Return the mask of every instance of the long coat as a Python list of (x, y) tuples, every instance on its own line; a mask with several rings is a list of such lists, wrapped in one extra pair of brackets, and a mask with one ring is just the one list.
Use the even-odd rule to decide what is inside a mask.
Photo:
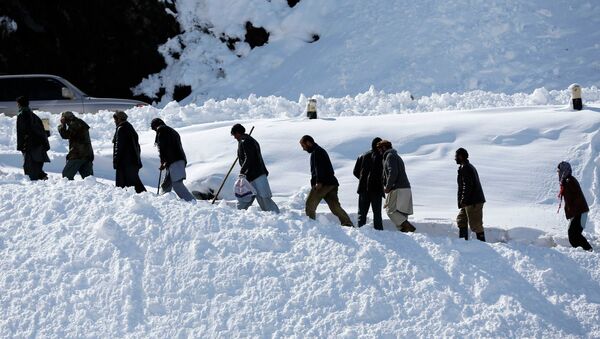
[(565, 203), (564, 205), (565, 215), (568, 220), (576, 216), (589, 211), (589, 207), (582, 191), (579, 182), (572, 176), (568, 176), (564, 181), (562, 185), (562, 194), (564, 198)]
[(43, 124), (40, 118), (32, 112), (30, 108), (20, 108), (17, 118), (17, 150), (24, 152), (35, 149), (41, 146), (41, 149), (45, 152), (49, 150), (50, 148), (48, 137), (44, 129)]
[(141, 151), (139, 143), (138, 134), (130, 123), (125, 121), (117, 125), (113, 139), (113, 169), (130, 167), (133, 168), (138, 169), (142, 168), (141, 155), (140, 156)]

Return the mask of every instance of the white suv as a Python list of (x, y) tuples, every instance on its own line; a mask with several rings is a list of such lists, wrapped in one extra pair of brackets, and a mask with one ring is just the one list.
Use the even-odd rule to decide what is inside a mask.
[(28, 96), (30, 103), (30, 109), (35, 110), (44, 111), (54, 113), (59, 113), (65, 111), (71, 111), (81, 113), (95, 113), (101, 110), (125, 110), (137, 106), (143, 106), (148, 104), (140, 101), (124, 99), (102, 98), (96, 98), (88, 96), (68, 81), (58, 76), (42, 74), (33, 74), (29, 75), (0, 75), (0, 114), (3, 113), (8, 116), (15, 116), (18, 112), (16, 102), (16, 98), (20, 96)]

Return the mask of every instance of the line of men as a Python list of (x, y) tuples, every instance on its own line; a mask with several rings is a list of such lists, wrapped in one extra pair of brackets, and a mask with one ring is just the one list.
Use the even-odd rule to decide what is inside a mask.
[[(413, 232), (417, 229), (408, 221), (408, 217), (413, 214), (413, 206), (411, 186), (406, 173), (404, 162), (393, 147), (391, 142), (377, 137), (372, 140), (371, 149), (358, 157), (353, 172), (359, 183), (357, 192), (359, 196), (358, 227), (366, 224), (369, 207), (372, 207), (374, 228), (383, 231), (381, 212), (382, 208), (382, 200), (385, 196), (384, 207), (389, 218), (401, 232)], [(455, 151), (455, 161), (458, 166), (457, 175), (457, 203), (459, 210), (456, 220), (460, 238), (468, 240), (470, 229), (479, 241), (486, 242), (483, 224), (483, 208), (486, 201), (478, 173), (474, 165), (470, 163), (468, 150), (460, 148)], [(339, 183), (335, 175), (331, 161), (326, 151), (314, 141), (313, 136), (305, 135), (300, 140), (301, 148), (310, 154), (311, 188), (305, 203), (305, 211), (308, 218), (315, 219), (317, 206), (323, 199), (343, 226), (353, 226), (352, 222), (340, 204), (338, 196)], [(569, 221), (568, 238), (572, 247), (581, 247), (587, 251), (594, 251), (582, 233), (586, 223), (589, 207), (578, 181), (573, 177), (570, 163), (562, 161), (558, 166), (557, 170), (560, 186), (559, 197), (564, 203), (565, 218)], [(238, 142), (238, 153), (242, 170), (240, 174), (248, 177), (255, 190), (261, 209), (267, 211), (280, 212), (271, 198), (271, 192), (266, 178), (268, 174), (257, 141), (245, 133), (244, 126), (237, 124), (232, 127), (231, 133)], [(248, 208), (251, 203), (242, 205), (238, 204), (238, 208)]]
[[(353, 172), (354, 176), (359, 180), (358, 227), (365, 225), (369, 208), (373, 211), (374, 229), (383, 230), (381, 213), (382, 200), (385, 196), (384, 207), (389, 218), (401, 232), (413, 232), (417, 229), (407, 220), (413, 213), (413, 203), (411, 187), (403, 161), (390, 142), (377, 137), (372, 140), (371, 149), (358, 157)], [(311, 188), (305, 203), (305, 214), (315, 220), (318, 205), (323, 199), (343, 226), (353, 226), (352, 221), (340, 204), (338, 194), (339, 183), (327, 152), (309, 135), (304, 135), (299, 142), (302, 149), (310, 154)], [(455, 154), (455, 161), (459, 166), (457, 176), (457, 200), (459, 211), (456, 221), (459, 231), (459, 237), (468, 240), (470, 227), (478, 240), (485, 242), (485, 234), (483, 224), (483, 207), (486, 201), (477, 170), (470, 162), (467, 150), (460, 147)], [(249, 199), (238, 200), (237, 209), (248, 209), (256, 199), (262, 210), (279, 213), (279, 208), (273, 200), (268, 178), (269, 173), (264, 162), (259, 143), (249, 135), (241, 124), (234, 124), (230, 133), (238, 142), (239, 175), (244, 177), (254, 189)], [(19, 97), (17, 101), (19, 112), (17, 119), (17, 149), (23, 153), (25, 174), (33, 180), (44, 180), (48, 178), (43, 169), (43, 164), (50, 161), (46, 153), (50, 147), (41, 119), (32, 112), (26, 97)], [(128, 122), (126, 113), (118, 110), (113, 116), (116, 128), (113, 140), (113, 166), (116, 171), (116, 187), (134, 187), (137, 193), (147, 191), (139, 177), (139, 171), (142, 167), (138, 136), (132, 125)], [(166, 174), (161, 186), (164, 192), (174, 191), (183, 200), (190, 201), (195, 199), (183, 183), (187, 161), (179, 133), (158, 118), (151, 120), (151, 129), (156, 132), (155, 144), (158, 148), (160, 160), (160, 171), (165, 170)], [(62, 112), (58, 131), (62, 138), (69, 140), (69, 152), (62, 176), (72, 180), (77, 172), (84, 178), (93, 174), (93, 151), (89, 134), (89, 126), (71, 112)], [(582, 234), (589, 208), (578, 182), (572, 175), (570, 165), (562, 161), (558, 167), (560, 186), (560, 198), (565, 200), (565, 214), (569, 222), (569, 240), (573, 247), (580, 246), (591, 252), (591, 246)]]
[[(389, 141), (376, 138), (372, 141), (372, 149), (358, 157), (353, 173), (359, 181), (358, 189), (359, 199), (358, 226), (365, 226), (369, 207), (373, 208), (374, 229), (383, 230), (381, 213), (383, 197), (387, 215), (401, 232), (413, 232), (417, 229), (408, 221), (408, 217), (413, 214), (413, 204), (411, 188), (403, 161)], [(338, 194), (339, 183), (327, 152), (317, 144), (312, 136), (304, 135), (299, 142), (302, 149), (310, 154), (311, 188), (305, 203), (305, 214), (312, 219), (316, 219), (316, 209), (323, 199), (343, 226), (353, 226), (351, 219), (340, 204)], [(455, 160), (460, 166), (458, 172), (458, 203), (460, 211), (457, 220), (460, 237), (468, 240), (468, 226), (474, 232), (479, 240), (486, 241), (483, 225), (483, 207), (485, 199), (477, 171), (469, 161), (467, 151), (461, 148), (457, 150)], [(279, 209), (273, 201), (267, 177), (268, 173), (257, 141), (245, 132), (245, 128), (237, 123), (231, 130), (231, 134), (238, 142), (238, 155), (241, 168), (240, 174), (246, 177), (253, 188), (257, 199), (262, 210), (279, 213)], [(238, 203), (238, 209), (246, 209), (252, 204), (253, 200)]]
[[(44, 163), (51, 162), (47, 154), (50, 148), (47, 135), (41, 120), (29, 107), (28, 97), (22, 97), (17, 98), (18, 111), (17, 120), (17, 150), (22, 152), (24, 159), (23, 172), (32, 180), (45, 180), (49, 177), (43, 170)], [(128, 117), (124, 111), (116, 111), (113, 116), (115, 127), (115, 133), (113, 139), (113, 167), (115, 171), (115, 182), (117, 187), (134, 187), (137, 193), (147, 191), (139, 176), (139, 171), (142, 167), (141, 152), (138, 135), (133, 126), (127, 121)], [(152, 119), (151, 127), (156, 133), (155, 143), (159, 150), (160, 170), (165, 170), (166, 174), (161, 186), (164, 193), (174, 190), (179, 197), (187, 201), (195, 200), (193, 196), (182, 182), (186, 177), (185, 168), (187, 161), (179, 134), (160, 119)], [(72, 181), (78, 172), (82, 178), (93, 175), (93, 166), (94, 154), (89, 133), (90, 126), (71, 112), (67, 111), (62, 113), (58, 130), (60, 137), (69, 141), (69, 148), (62, 176)]]
[[(408, 216), (413, 214), (412, 192), (403, 161), (389, 141), (375, 138), (372, 143), (372, 149), (358, 158), (353, 173), (359, 180), (359, 210), (358, 227), (365, 225), (368, 211), (371, 205), (374, 216), (374, 227), (382, 231), (381, 200), (385, 196), (385, 208), (388, 216), (401, 232), (413, 232), (417, 229), (408, 221)], [(323, 199), (343, 226), (353, 226), (351, 219), (340, 204), (338, 196), (339, 183), (327, 152), (308, 135), (304, 135), (300, 141), (301, 148), (310, 154), (311, 189), (306, 200), (305, 211), (308, 218), (315, 219), (318, 205)], [(231, 128), (231, 135), (239, 142), (237, 151), (240, 167), (240, 174), (246, 178), (254, 189), (254, 193), (249, 200), (238, 201), (238, 209), (247, 209), (256, 199), (263, 211), (280, 212), (277, 204), (273, 201), (266, 168), (258, 142), (248, 134), (240, 123)], [(19, 112), (17, 119), (17, 149), (24, 153), (24, 172), (33, 180), (47, 180), (47, 174), (42, 170), (44, 162), (50, 161), (46, 153), (50, 148), (41, 120), (30, 110), (27, 97), (19, 97), (17, 101)], [(116, 187), (134, 187), (137, 193), (147, 191), (138, 175), (142, 165), (138, 137), (125, 112), (117, 111), (113, 116), (116, 128), (113, 140), (113, 166), (116, 172)], [(191, 201), (194, 197), (182, 182), (186, 177), (185, 169), (187, 162), (179, 134), (158, 117), (151, 121), (151, 129), (156, 132), (155, 143), (159, 150), (160, 170), (167, 170), (161, 187), (164, 192), (174, 191), (182, 200)], [(476, 233), (478, 239), (485, 241), (482, 218), (482, 210), (485, 200), (476, 170), (467, 160), (468, 155), (463, 148), (457, 151), (457, 163), (461, 164), (459, 171), (459, 201), (460, 213), (457, 219), (461, 237), (468, 239), (467, 224)], [(62, 175), (71, 181), (78, 172), (84, 178), (93, 174), (94, 155), (89, 134), (89, 125), (70, 112), (62, 112), (58, 129), (61, 138), (69, 140), (69, 149)]]

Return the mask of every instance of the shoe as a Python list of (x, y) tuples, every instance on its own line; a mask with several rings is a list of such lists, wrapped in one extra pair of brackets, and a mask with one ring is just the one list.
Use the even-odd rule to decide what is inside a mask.
[(481, 233), (476, 233), (476, 235), (477, 239), (483, 242), (486, 242), (485, 237), (485, 236), (484, 232), (479, 232)]
[(400, 231), (406, 233), (411, 232), (415, 232), (416, 228), (410, 223), (408, 221), (404, 221), (400, 226)]
[(463, 239), (468, 240), (469, 231), (467, 227), (459, 227), (459, 238), (465, 238)]

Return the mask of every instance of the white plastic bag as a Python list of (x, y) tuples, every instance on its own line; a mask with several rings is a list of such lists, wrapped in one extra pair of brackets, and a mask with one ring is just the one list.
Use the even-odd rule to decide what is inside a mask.
[(244, 175), (239, 175), (234, 185), (234, 193), (236, 197), (239, 201), (249, 201), (256, 195), (256, 191)]

